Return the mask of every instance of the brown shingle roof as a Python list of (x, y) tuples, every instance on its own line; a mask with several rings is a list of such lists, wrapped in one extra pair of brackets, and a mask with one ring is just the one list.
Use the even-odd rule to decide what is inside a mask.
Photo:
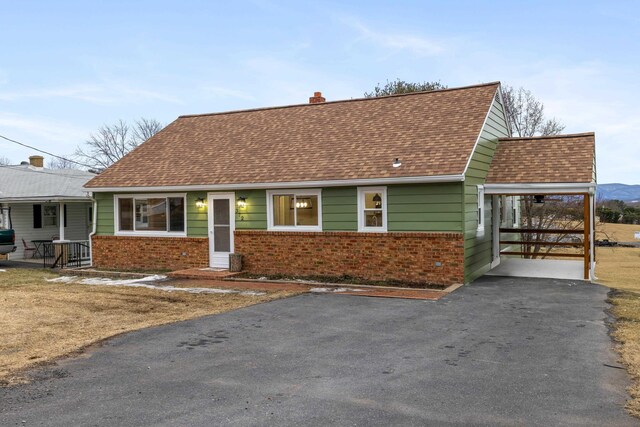
[[(85, 187), (141, 187), (260, 183), (426, 176), (462, 174), (499, 86), (498, 82), (470, 87), (383, 97), (298, 105), (213, 114), (182, 116), (88, 183)], [(392, 168), (393, 158), (400, 158), (402, 167)]]
[(594, 179), (595, 155), (595, 133), (583, 133), (579, 134), (562, 135), (546, 137), (518, 138), (500, 138), (486, 181), (488, 184), (519, 183), (591, 183)]

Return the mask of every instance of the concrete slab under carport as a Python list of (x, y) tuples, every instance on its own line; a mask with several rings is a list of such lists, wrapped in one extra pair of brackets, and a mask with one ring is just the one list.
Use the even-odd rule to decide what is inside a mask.
[(485, 274), (491, 276), (523, 277), (536, 278), (567, 279), (570, 280), (583, 280), (583, 262), (572, 260), (528, 259), (501, 257), (501, 263)]
[(40, 381), (0, 391), (0, 425), (238, 425), (461, 425), (504, 426), (509, 425), (630, 426), (639, 424), (623, 410), (629, 378), (619, 364), (606, 328), (607, 288), (581, 281), (495, 277), (484, 277), (437, 301), (364, 298), (326, 294), (306, 294), (208, 317), (134, 332), (111, 339), (82, 357), (39, 371)]

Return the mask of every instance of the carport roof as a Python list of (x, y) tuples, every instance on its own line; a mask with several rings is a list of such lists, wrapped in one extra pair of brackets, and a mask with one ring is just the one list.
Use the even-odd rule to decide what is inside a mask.
[(487, 184), (534, 184), (539, 183), (588, 184), (595, 183), (595, 133), (589, 133), (524, 138), (500, 138), (486, 181)]

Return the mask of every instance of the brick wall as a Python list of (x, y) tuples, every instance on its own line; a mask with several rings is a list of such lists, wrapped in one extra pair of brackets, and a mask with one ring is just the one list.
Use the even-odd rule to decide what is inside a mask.
[[(251, 230), (235, 230), (235, 252), (242, 254), (244, 271), (259, 274), (273, 274), (339, 276), (343, 274), (373, 280), (394, 280), (445, 285), (463, 283), (464, 279), (464, 242), (462, 233), (367, 233), (345, 232), (275, 232)], [(437, 267), (435, 262), (441, 262), (441, 266)]]
[(105, 268), (143, 270), (176, 270), (190, 268), (204, 268), (209, 266), (209, 238), (169, 237), (141, 237), (119, 236), (92, 236), (92, 248), (93, 266), (100, 268)]

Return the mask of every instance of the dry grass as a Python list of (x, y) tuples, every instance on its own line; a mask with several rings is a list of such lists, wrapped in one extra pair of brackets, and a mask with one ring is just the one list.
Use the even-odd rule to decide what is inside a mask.
[(633, 416), (640, 417), (640, 248), (597, 248), (596, 257), (596, 275), (600, 283), (619, 290), (613, 294), (610, 300), (612, 307), (611, 311), (616, 319), (612, 335), (619, 343), (618, 348), (621, 358), (633, 380), (633, 384), (629, 389), (631, 398), (626, 407)]
[(623, 242), (636, 242), (640, 240), (634, 238), (634, 232), (640, 232), (640, 225), (624, 224), (597, 223), (596, 226), (596, 239), (599, 240), (607, 239), (612, 241)]
[(248, 296), (232, 294), (207, 294), (171, 293), (149, 289), (50, 283), (45, 280), (57, 275), (40, 270), (12, 269), (0, 274), (0, 384), (10, 384), (25, 380), (20, 373), (24, 369), (76, 352), (91, 344), (120, 333), (226, 311), (296, 294), (290, 291), (271, 292), (263, 296)]
[(615, 328), (613, 332), (613, 336), (619, 343), (618, 350), (622, 359), (634, 381), (628, 390), (631, 396), (631, 400), (627, 403), (627, 408), (632, 415), (640, 418), (640, 293), (630, 292), (616, 292), (611, 299), (612, 307), (611, 312), (616, 318)]
[(608, 247), (598, 247), (596, 250), (596, 275), (598, 282), (612, 288), (631, 291), (640, 292), (640, 248)]

